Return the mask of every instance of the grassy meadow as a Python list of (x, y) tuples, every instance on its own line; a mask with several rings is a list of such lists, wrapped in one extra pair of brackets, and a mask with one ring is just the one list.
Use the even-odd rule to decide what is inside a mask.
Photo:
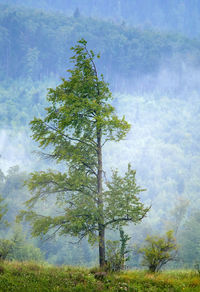
[(51, 266), (46, 264), (42, 265), (30, 262), (5, 262), (0, 263), (0, 291), (19, 292), (59, 291), (94, 292), (98, 291), (129, 292), (150, 292), (161, 291), (159, 292), (182, 291), (200, 291), (200, 277), (196, 271), (166, 271), (154, 274), (150, 274), (144, 271), (129, 271), (113, 274), (107, 274), (95, 271), (95, 269), (78, 268), (65, 266), (61, 267)]

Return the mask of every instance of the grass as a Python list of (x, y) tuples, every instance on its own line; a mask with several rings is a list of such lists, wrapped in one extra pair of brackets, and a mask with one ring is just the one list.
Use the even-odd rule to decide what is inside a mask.
[(114, 274), (107, 274), (100, 278), (94, 271), (84, 268), (62, 267), (58, 267), (47, 265), (41, 265), (31, 262), (25, 262), (21, 263), (17, 262), (2, 262), (0, 265), (0, 291), (4, 292), (8, 291), (33, 292), (65, 291), (88, 292), (108, 291), (115, 292), (154, 292), (158, 291), (162, 292), (183, 291), (187, 292), (190, 291), (200, 291), (200, 277), (196, 271), (168, 271), (152, 274), (142, 271), (130, 271)]

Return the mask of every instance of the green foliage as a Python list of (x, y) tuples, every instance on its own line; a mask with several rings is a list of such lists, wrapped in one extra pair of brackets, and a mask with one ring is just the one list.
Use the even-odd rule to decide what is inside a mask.
[[(44, 259), (53, 264), (58, 265), (68, 264), (78, 266), (90, 266), (96, 264), (97, 256), (97, 252), (95, 248), (91, 249), (86, 240), (78, 245), (73, 245), (66, 241), (66, 239), (62, 238), (55, 240), (44, 242), (43, 241), (30, 239), (30, 229), (25, 223), (23, 226), (23, 232), (19, 226), (15, 226), (15, 217), (16, 215), (22, 207), (23, 203), (27, 198), (27, 191), (24, 185), (24, 180), (28, 175), (24, 172), (20, 171), (19, 167), (11, 167), (6, 174), (0, 171), (2, 179), (0, 183), (0, 193), (5, 195), (4, 201), (7, 206), (7, 213), (5, 214), (5, 218), (9, 223), (9, 225), (1, 225), (1, 238), (7, 238), (11, 241), (15, 241), (16, 243), (13, 247), (12, 251), (6, 259), (15, 259), (21, 261), (30, 259), (31, 260), (36, 260), (40, 261)], [(47, 206), (45, 203), (45, 209), (49, 212), (54, 212), (54, 204), (49, 201)], [(37, 211), (44, 212), (42, 205)], [(76, 241), (72, 237), (69, 241)], [(76, 252), (78, 248), (79, 253)]]
[(129, 250), (127, 248), (127, 243), (130, 238), (123, 230), (124, 229), (120, 228), (120, 240), (116, 240), (112, 241), (113, 240), (108, 240), (106, 243), (107, 250), (106, 251), (106, 270), (114, 272), (122, 270), (125, 268), (125, 264), (128, 259), (127, 255), (129, 252)]
[(13, 248), (14, 244), (12, 241), (5, 239), (0, 239), (0, 259), (4, 260), (8, 258), (12, 253)]
[(107, 225), (111, 225), (113, 228), (128, 224), (130, 221), (136, 223), (142, 220), (146, 215), (150, 208), (144, 208), (144, 204), (140, 202), (139, 196), (138, 195), (146, 189), (141, 189), (136, 183), (135, 174), (136, 176), (136, 171), (132, 169), (130, 164), (128, 164), (128, 169), (125, 173), (124, 177), (119, 175), (118, 171), (113, 171), (112, 176), (112, 180), (109, 182), (107, 182), (107, 186), (108, 190), (105, 192), (106, 210), (105, 214), (108, 218), (108, 221)]
[(120, 227), (119, 231), (120, 233), (120, 240), (107, 240), (106, 245), (106, 270), (109, 271), (115, 272), (117, 271), (124, 270), (125, 268), (126, 261), (130, 260), (129, 259), (128, 255), (129, 251), (127, 248), (128, 242), (130, 239), (130, 237), (126, 234), (125, 234), (124, 230)]
[(128, 248), (127, 250), (128, 242), (128, 241), (132, 238), (128, 236), (128, 233), (127, 235), (121, 227), (120, 229), (120, 241), (121, 245), (120, 247), (120, 251), (122, 262), (122, 269), (126, 268), (125, 267), (125, 262), (129, 260), (128, 254), (130, 250)]
[[(31, 123), (33, 138), (42, 149), (47, 149), (50, 153), (43, 153), (44, 157), (50, 158), (57, 162), (67, 166), (65, 172), (48, 170), (32, 173), (26, 184), (32, 194), (32, 198), (26, 202), (30, 210), (21, 212), (21, 217), (31, 222), (33, 229), (33, 236), (44, 235), (50, 231), (54, 233), (67, 234), (81, 238), (88, 237), (90, 242), (99, 241), (99, 248), (104, 250), (104, 232), (109, 226), (114, 229), (131, 222), (137, 223), (145, 217), (148, 210), (139, 200), (138, 194), (143, 191), (135, 182), (135, 172), (129, 164), (124, 177), (118, 175), (117, 171), (113, 172), (112, 180), (103, 182), (102, 148), (109, 141), (120, 141), (125, 137), (130, 128), (124, 117), (119, 119), (115, 113), (114, 107), (107, 102), (111, 97), (111, 93), (102, 75), (99, 79), (94, 59), (95, 55), (93, 51), (88, 51), (86, 42), (83, 38), (73, 49), (74, 55), (71, 59), (74, 65), (73, 69), (67, 70), (70, 74), (69, 80), (62, 79), (62, 84), (53, 89), (49, 89), (48, 98), (49, 105), (46, 109), (46, 118), (35, 118)], [(56, 204), (62, 211), (62, 215), (56, 216), (40, 214), (34, 211), (34, 206), (40, 198), (45, 201), (51, 194), (56, 195)], [(105, 250), (102, 256), (104, 262)]]
[(34, 245), (30, 243), (26, 240), (24, 235), (22, 232), (21, 228), (16, 228), (13, 235), (10, 240), (6, 239), (0, 239), (0, 259), (5, 260), (11, 260), (26, 261), (31, 260), (39, 262), (42, 262), (44, 259), (40, 249), (35, 247)]
[(162, 267), (164, 265), (170, 261), (175, 260), (175, 258), (177, 250), (177, 246), (176, 241), (173, 235), (173, 231), (167, 231), (165, 237), (153, 236), (148, 236), (146, 239), (146, 246), (142, 248), (140, 248), (138, 252), (142, 254), (143, 258), (142, 265), (147, 266), (150, 272), (155, 272), (159, 271)]
[(14, 230), (14, 232), (11, 238), (12, 246), (11, 252), (9, 254), (7, 258), (7, 259), (11, 260), (24, 261), (33, 261), (42, 262), (44, 259), (43, 255), (40, 249), (36, 247), (31, 243), (29, 243), (26, 239), (24, 234), (22, 231), (22, 227), (20, 226), (16, 226)]
[(121, 254), (120, 246), (120, 242), (117, 240), (113, 241), (109, 240), (106, 243), (106, 270), (114, 272), (119, 271), (122, 269), (123, 262)]
[[(41, 261), (43, 258), (41, 251), (32, 244), (27, 241), (21, 227), (17, 226), (14, 229), (14, 234), (12, 228), (14, 224), (15, 217), (24, 199), (19, 197), (24, 195), (24, 189), (23, 188), (25, 173), (19, 171), (19, 167), (16, 166), (9, 169), (7, 175), (0, 171), (0, 190), (4, 195), (4, 199), (2, 196), (0, 199), (0, 217), (1, 237), (5, 237), (0, 239), (0, 258), (4, 260), (6, 259), (23, 261), (28, 260), (34, 260)], [(5, 234), (5, 228), (6, 230), (6, 237)]]

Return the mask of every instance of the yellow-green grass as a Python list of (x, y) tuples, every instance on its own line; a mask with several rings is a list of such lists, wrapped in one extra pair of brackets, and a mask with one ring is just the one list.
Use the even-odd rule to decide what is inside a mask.
[(159, 273), (151, 274), (144, 271), (128, 271), (114, 274), (103, 274), (101, 280), (98, 274), (95, 275), (94, 271), (84, 268), (64, 267), (59, 267), (43, 264), (38, 264), (31, 262), (26, 262), (22, 263), (16, 262), (0, 262), (0, 291), (4, 292), (9, 291), (13, 292), (18, 291), (23, 292), (57, 291), (96, 292), (100, 291), (123, 292), (154, 292), (158, 291), (162, 292), (179, 291), (200, 291), (200, 277), (196, 271), (166, 271)]
[(137, 283), (139, 289), (141, 289), (137, 291), (195, 291), (200, 291), (200, 277), (197, 272), (190, 270), (176, 270), (172, 271), (166, 271), (152, 274), (147, 272), (141, 271), (129, 271), (125, 273), (118, 276), (121, 281), (125, 281), (127, 283), (131, 286), (131, 283)]

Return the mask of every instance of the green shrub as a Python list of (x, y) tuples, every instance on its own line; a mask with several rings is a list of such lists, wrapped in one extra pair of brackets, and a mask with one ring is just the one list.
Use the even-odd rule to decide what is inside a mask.
[(155, 236), (147, 236), (146, 241), (147, 243), (145, 247), (139, 249), (139, 253), (143, 254), (143, 258), (142, 265), (147, 266), (150, 272), (155, 272), (160, 270), (162, 266), (169, 262), (170, 261), (174, 260), (177, 252), (177, 248), (176, 241), (175, 237), (173, 235), (173, 231), (169, 231), (165, 233), (167, 234), (163, 237)]
[(107, 262), (106, 269), (110, 271), (120, 271), (122, 267), (122, 259), (120, 249), (120, 242), (118, 241), (114, 241), (108, 240), (106, 244), (107, 248), (106, 254)]
[(121, 227), (120, 229), (120, 240), (113, 241), (109, 240), (106, 243), (107, 248), (106, 255), (107, 263), (106, 267), (108, 271), (114, 271), (112, 272), (123, 270), (125, 266), (125, 262), (129, 259), (126, 255), (130, 252), (129, 251), (127, 248), (127, 243), (130, 238), (124, 231)]
[(14, 245), (15, 244), (11, 241), (6, 239), (0, 239), (0, 259), (5, 260), (12, 252)]

